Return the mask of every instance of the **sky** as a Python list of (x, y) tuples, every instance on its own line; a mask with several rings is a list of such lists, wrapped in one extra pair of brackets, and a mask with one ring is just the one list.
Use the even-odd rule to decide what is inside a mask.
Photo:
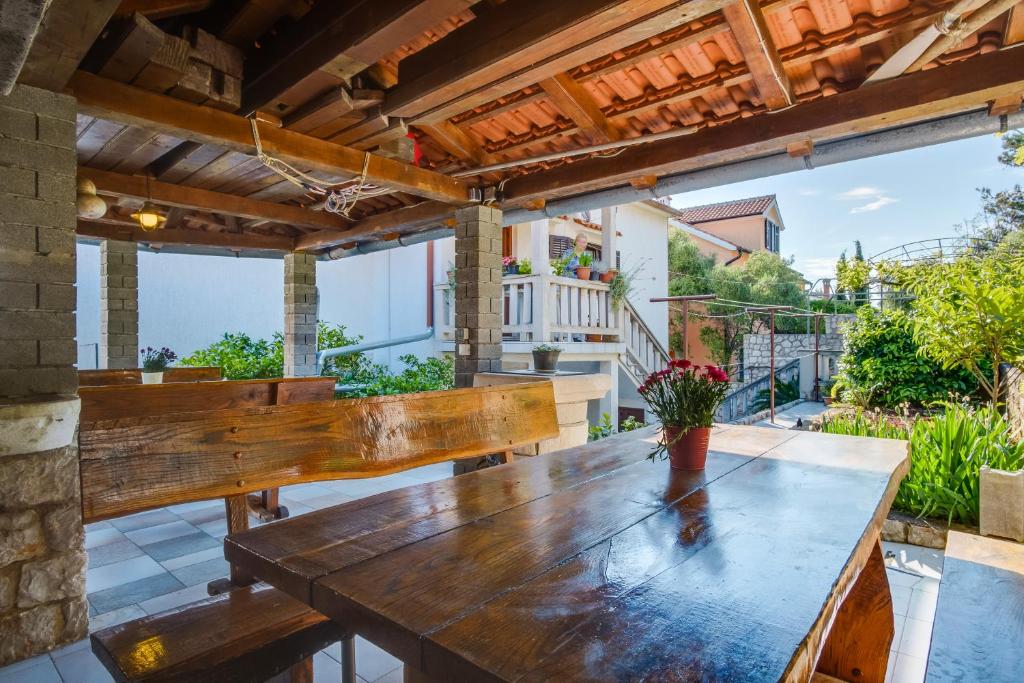
[(1009, 169), (996, 160), (1001, 148), (999, 137), (992, 135), (750, 181), (672, 196), (672, 205), (678, 208), (769, 194), (777, 195), (785, 229), (781, 238), (781, 255), (795, 258), (794, 266), (809, 280), (834, 276), (835, 261), (845, 249), (852, 256), (854, 240), (860, 239), (866, 257), (914, 240), (954, 236), (958, 224), (977, 215), (981, 207), (977, 187), (989, 187), (998, 190), (1024, 183), (1024, 168)]

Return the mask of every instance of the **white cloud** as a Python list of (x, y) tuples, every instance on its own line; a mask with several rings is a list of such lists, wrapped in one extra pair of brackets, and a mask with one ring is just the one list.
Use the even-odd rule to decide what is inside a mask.
[(793, 266), (802, 273), (805, 278), (813, 282), (822, 277), (835, 277), (835, 268), (837, 257), (815, 257), (811, 258), (799, 259)]
[(817, 196), (821, 194), (821, 190), (812, 188), (802, 188), (798, 190), (798, 194), (802, 196), (808, 197)]
[(888, 205), (895, 203), (899, 200), (890, 196), (884, 190), (870, 186), (858, 186), (837, 195), (836, 198), (842, 200), (852, 200), (861, 201), (869, 199), (872, 201), (850, 209), (850, 213), (853, 214), (876, 211)]

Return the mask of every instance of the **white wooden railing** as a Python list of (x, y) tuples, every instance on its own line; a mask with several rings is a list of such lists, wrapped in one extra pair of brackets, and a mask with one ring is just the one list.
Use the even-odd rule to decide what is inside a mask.
[(627, 348), (620, 361), (624, 370), (637, 385), (642, 384), (647, 375), (665, 368), (669, 362), (670, 358), (668, 353), (637, 313), (633, 306), (627, 300), (622, 307), (623, 319), (622, 340)]

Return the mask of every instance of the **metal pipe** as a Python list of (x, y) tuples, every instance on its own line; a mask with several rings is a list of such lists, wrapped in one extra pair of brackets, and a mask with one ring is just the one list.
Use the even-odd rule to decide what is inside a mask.
[(441, 227), (403, 235), (393, 240), (381, 240), (359, 244), (351, 249), (340, 247), (328, 251), (326, 255), (331, 260), (337, 260), (346, 257), (383, 251), (403, 246), (408, 246), (454, 236), (454, 228)]
[(377, 349), (384, 348), (422, 341), (432, 338), (434, 334), (434, 328), (430, 327), (423, 332), (402, 337), (363, 343), (323, 350), (317, 352), (317, 360), (318, 374), (321, 373), (327, 360), (334, 357), (354, 354)]

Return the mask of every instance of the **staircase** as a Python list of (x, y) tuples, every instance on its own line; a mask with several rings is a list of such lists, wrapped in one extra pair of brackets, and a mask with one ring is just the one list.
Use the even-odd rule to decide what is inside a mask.
[[(769, 389), (770, 385), (769, 374), (765, 375), (732, 389), (727, 395), (715, 415), (715, 421), (724, 423), (735, 422), (755, 412), (754, 404), (761, 392)], [(788, 382), (800, 378), (800, 359), (796, 358), (775, 369), (776, 383)]]
[(619, 363), (627, 376), (639, 387), (649, 374), (666, 368), (670, 360), (669, 354), (646, 325), (630, 302), (626, 300), (623, 304), (621, 341), (625, 343), (625, 351), (619, 357)]

